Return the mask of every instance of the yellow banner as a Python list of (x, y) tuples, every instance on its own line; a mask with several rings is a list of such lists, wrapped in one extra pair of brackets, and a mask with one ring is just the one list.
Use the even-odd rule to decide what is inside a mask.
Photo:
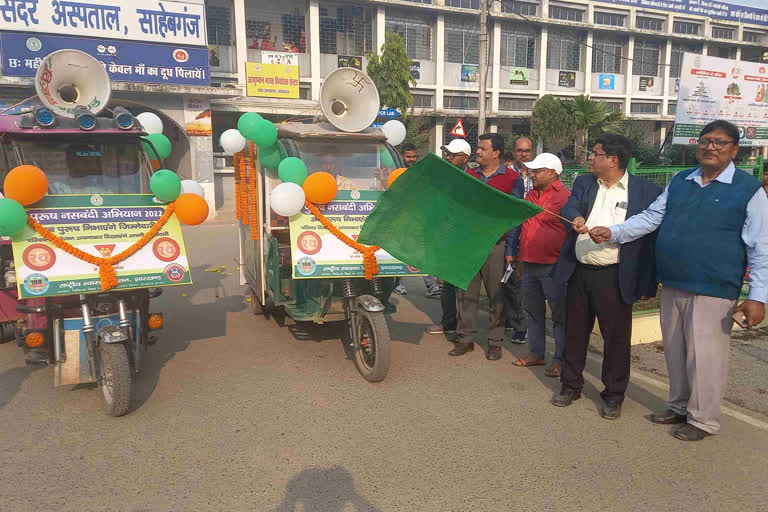
[(267, 64), (246, 62), (247, 86), (247, 96), (256, 97), (299, 98), (299, 67), (294, 65), (272, 64)]

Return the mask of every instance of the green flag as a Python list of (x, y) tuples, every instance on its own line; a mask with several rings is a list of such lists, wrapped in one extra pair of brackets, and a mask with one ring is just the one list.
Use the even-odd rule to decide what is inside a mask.
[(486, 260), (493, 246), (508, 231), (540, 212), (541, 208), (529, 202), (506, 195), (433, 154), (429, 154), (404, 172), (380, 198), (362, 228), (358, 241), (370, 245), (378, 245), (400, 260), (459, 287), (465, 289)]

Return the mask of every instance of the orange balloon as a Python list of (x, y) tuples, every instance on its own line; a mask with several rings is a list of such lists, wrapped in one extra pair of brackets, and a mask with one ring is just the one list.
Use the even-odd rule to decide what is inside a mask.
[(205, 199), (198, 195), (193, 193), (183, 193), (175, 200), (175, 213), (180, 222), (186, 225), (198, 225), (205, 221), (209, 213), (209, 209), (208, 204)]
[(399, 168), (391, 172), (387, 180), (387, 188), (389, 188), (396, 179), (408, 169), (405, 168)]
[(155, 171), (159, 170), (161, 167), (161, 162), (158, 160), (151, 159), (149, 160), (152, 170)]
[(335, 198), (338, 188), (336, 180), (330, 173), (321, 171), (310, 174), (304, 182), (302, 186), (307, 200), (316, 204), (326, 204)]
[(48, 179), (46, 174), (39, 168), (31, 165), (22, 165), (14, 168), (7, 175), (4, 182), (4, 191), (5, 197), (15, 200), (24, 206), (28, 206), (38, 202), (45, 197), (48, 191)]

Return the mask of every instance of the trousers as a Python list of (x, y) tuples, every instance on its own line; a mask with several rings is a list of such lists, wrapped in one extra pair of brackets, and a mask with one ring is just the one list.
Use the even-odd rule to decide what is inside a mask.
[(442, 313), (441, 325), (445, 331), (456, 331), (458, 322), (457, 299), (457, 290), (455, 286), (445, 281), (442, 284), (440, 296)]
[(562, 363), (565, 349), (565, 335), (566, 301), (564, 285), (557, 296), (547, 296), (544, 290), (552, 287), (546, 287), (545, 283), (549, 284), (552, 280), (550, 274), (553, 264), (540, 264), (523, 262), (523, 292), (525, 308), (528, 319), (528, 343), (530, 354), (539, 359), (543, 359), (545, 355), (546, 343), (546, 307), (548, 302), (550, 307), (555, 343), (555, 351), (552, 361)]
[(504, 272), (504, 257), (505, 247), (504, 242), (494, 245), (487, 259), (478, 272), (471, 281), (466, 290), (457, 289), (459, 312), (457, 335), (457, 342), (463, 343), (475, 341), (477, 331), (477, 316), (481, 289), (481, 285), (484, 285), (489, 301), (489, 326), (488, 339), (490, 345), (500, 345), (504, 336), (504, 325), (502, 321), (503, 305), (500, 282)]

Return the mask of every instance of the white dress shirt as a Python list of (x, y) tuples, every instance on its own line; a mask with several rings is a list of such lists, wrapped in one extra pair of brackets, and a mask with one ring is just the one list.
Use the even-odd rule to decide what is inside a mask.
[[(621, 179), (608, 188), (603, 180), (597, 179), (598, 189), (595, 201), (586, 224), (589, 229), (598, 226), (611, 226), (622, 223), (626, 219), (628, 196), (628, 174), (626, 171)], [(619, 263), (619, 243), (608, 243), (598, 244), (594, 243), (588, 234), (580, 234), (576, 241), (575, 249), (576, 257), (581, 263), (598, 266), (605, 266)]]

